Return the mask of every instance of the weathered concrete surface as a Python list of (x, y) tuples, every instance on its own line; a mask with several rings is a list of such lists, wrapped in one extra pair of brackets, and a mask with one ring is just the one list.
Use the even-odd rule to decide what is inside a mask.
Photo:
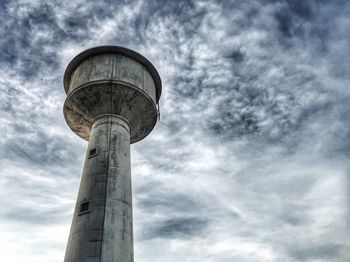
[(126, 83), (106, 82), (102, 82), (98, 81), (84, 85), (69, 94), (65, 102), (64, 109), (64, 113), (67, 123), (74, 132), (85, 140), (89, 140), (91, 122), (97, 117), (102, 114), (114, 114), (119, 115), (127, 119), (131, 127), (131, 142), (134, 143), (144, 138), (151, 132), (157, 121), (157, 111), (156, 104), (147, 96), (137, 89), (130, 86)]
[(65, 89), (67, 96), (64, 107), (64, 115), (67, 122), (71, 129), (78, 135), (85, 140), (89, 140), (91, 121), (101, 114), (115, 114), (120, 115), (127, 119), (131, 127), (131, 143), (141, 140), (151, 132), (157, 121), (158, 114), (156, 104), (158, 103), (161, 93), (161, 80), (154, 66), (145, 58), (139, 54), (126, 48), (109, 46), (100, 47), (89, 49), (80, 54), (69, 64), (65, 73), (64, 80)]
[(113, 80), (127, 83), (143, 91), (156, 103), (156, 93), (155, 84), (149, 71), (141, 64), (134, 59), (120, 54), (109, 53), (107, 54), (99, 54), (88, 58), (78, 65), (72, 74), (69, 86), (68, 87), (68, 93), (70, 93), (83, 84), (89, 83), (95, 81)]
[(121, 47), (105, 46), (87, 50), (80, 54), (68, 65), (64, 79), (65, 90), (67, 95), (64, 107), (64, 113), (67, 123), (75, 133), (89, 142), (85, 163), (64, 261), (69, 262), (133, 262), (132, 196), (131, 185), (130, 158), (130, 143), (136, 142), (147, 136), (156, 124), (158, 112), (156, 107), (161, 93), (161, 83), (157, 71), (149, 61), (134, 51)]
[[(132, 209), (131, 175), (130, 170), (130, 137), (128, 124), (117, 116), (109, 115), (105, 115), (97, 119), (93, 124), (81, 182), (65, 258), (64, 262), (76, 262), (80, 261), (103, 262), (126, 262), (133, 261)], [(88, 211), (84, 212), (80, 210), (82, 203), (89, 203)], [(92, 150), (96, 150), (96, 154), (91, 156), (89, 155)]]

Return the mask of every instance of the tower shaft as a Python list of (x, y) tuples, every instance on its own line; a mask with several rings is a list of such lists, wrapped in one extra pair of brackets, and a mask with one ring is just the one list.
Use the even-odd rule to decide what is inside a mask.
[(93, 121), (90, 136), (79, 192), (74, 214), (64, 262), (133, 262), (133, 256), (132, 200), (130, 162), (130, 131), (128, 121), (117, 115), (102, 115)]

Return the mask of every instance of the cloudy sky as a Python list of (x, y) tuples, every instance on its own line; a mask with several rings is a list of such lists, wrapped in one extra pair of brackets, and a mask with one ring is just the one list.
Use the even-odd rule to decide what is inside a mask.
[(136, 50), (148, 58), (158, 69), (163, 81), (163, 92), (160, 103), (162, 119), (148, 138), (132, 146), (132, 162), (135, 248), (135, 261), (150, 262), (233, 262), (270, 262), (325, 261), (350, 262), (349, 157), (350, 153), (350, 2), (345, 0), (292, 0), (160, 1), (13, 0), (0, 0), (0, 198), (0, 239), (1, 261), (18, 262), (62, 262), (64, 255), (87, 144), (72, 132), (64, 121), (62, 109), (65, 96), (62, 79), (65, 67), (74, 56), (89, 47), (105, 44), (123, 46)]

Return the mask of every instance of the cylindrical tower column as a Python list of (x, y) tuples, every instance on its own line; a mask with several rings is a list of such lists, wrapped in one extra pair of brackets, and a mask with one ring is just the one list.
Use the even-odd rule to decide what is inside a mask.
[(130, 133), (129, 126), (126, 120), (116, 115), (102, 115), (93, 122), (78, 197), (73, 218), (72, 226), (66, 252), (65, 262), (87, 261), (96, 262), (109, 262), (116, 261), (133, 262), (132, 200), (130, 162)]
[(101, 46), (86, 50), (74, 58), (67, 67), (64, 78), (64, 85), (67, 96), (64, 106), (64, 113), (65, 119), (70, 128), (79, 136), (89, 142), (79, 191), (65, 256), (64, 262), (133, 262), (132, 192), (131, 187), (130, 156), (130, 144), (141, 140), (149, 134), (156, 124), (158, 115), (157, 106), (161, 93), (161, 80), (154, 66), (143, 56), (127, 48), (115, 46)]

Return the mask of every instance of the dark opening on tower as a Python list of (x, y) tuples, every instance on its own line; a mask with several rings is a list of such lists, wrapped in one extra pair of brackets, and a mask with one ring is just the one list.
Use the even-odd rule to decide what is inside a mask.
[(93, 157), (97, 155), (97, 151), (95, 147), (93, 150), (92, 148), (89, 152), (89, 158)]
[(90, 212), (89, 209), (89, 201), (88, 201), (81, 203), (80, 210), (79, 216), (80, 215)]

